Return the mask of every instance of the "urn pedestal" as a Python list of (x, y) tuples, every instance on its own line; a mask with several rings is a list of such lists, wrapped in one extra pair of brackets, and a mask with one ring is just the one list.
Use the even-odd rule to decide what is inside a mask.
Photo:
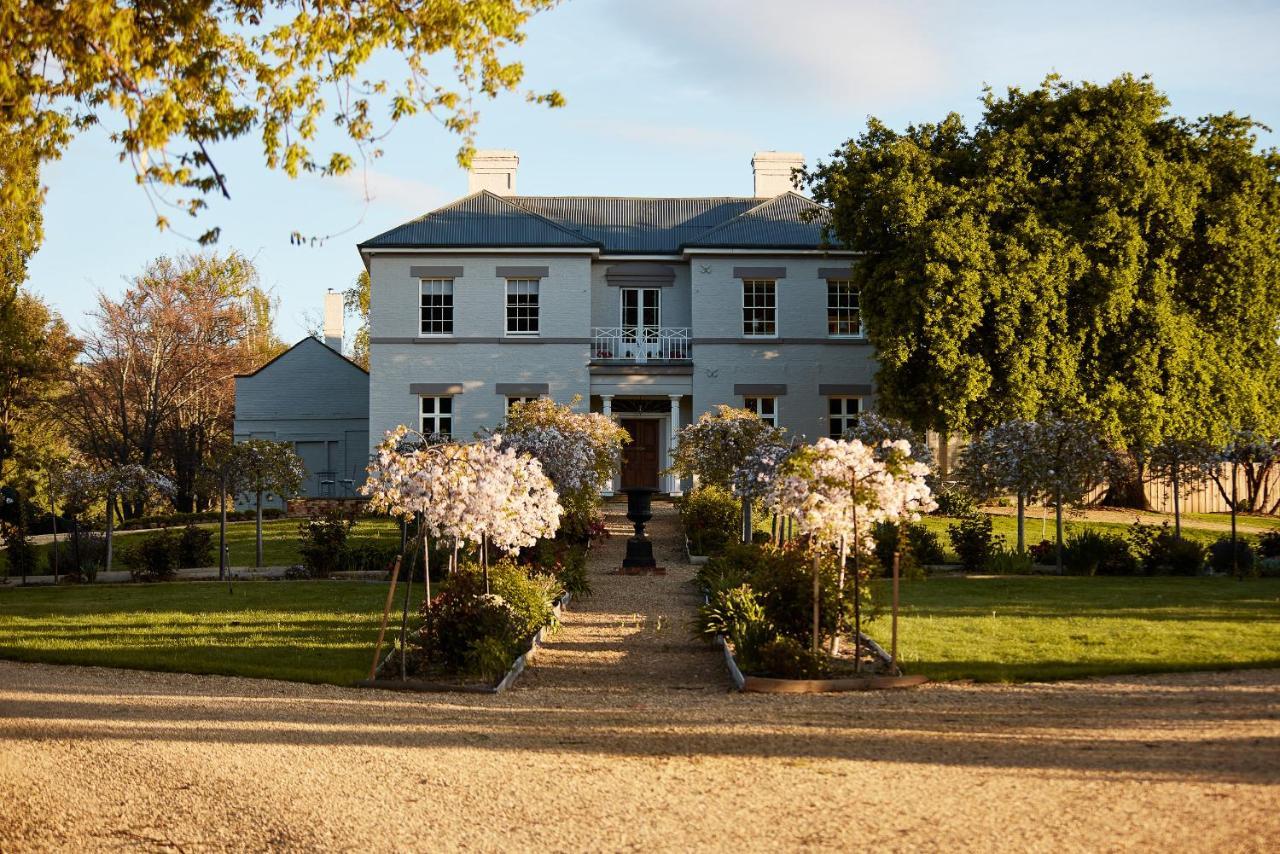
[(652, 543), (646, 535), (644, 529), (645, 524), (652, 519), (651, 499), (657, 489), (650, 487), (629, 487), (623, 490), (626, 494), (628, 502), (627, 517), (634, 525), (635, 533), (627, 542), (623, 565), (624, 569), (656, 568), (656, 563), (653, 553)]

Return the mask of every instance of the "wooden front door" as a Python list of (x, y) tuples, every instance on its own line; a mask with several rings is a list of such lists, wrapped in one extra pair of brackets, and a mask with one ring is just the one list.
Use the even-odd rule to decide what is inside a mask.
[(624, 447), (621, 474), (621, 485), (624, 490), (629, 487), (638, 486), (658, 487), (659, 457), (659, 421), (655, 419), (621, 419), (621, 426), (630, 434), (632, 441)]

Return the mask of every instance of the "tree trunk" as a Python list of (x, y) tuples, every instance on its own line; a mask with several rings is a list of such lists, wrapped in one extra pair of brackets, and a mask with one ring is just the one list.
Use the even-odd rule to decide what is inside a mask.
[(1179, 466), (1175, 463), (1171, 470), (1171, 484), (1173, 492), (1173, 499), (1175, 530), (1175, 538), (1181, 540), (1181, 520), (1180, 516), (1181, 512), (1180, 491)]
[(1061, 491), (1060, 486), (1055, 493), (1055, 515), (1056, 537), (1056, 568), (1059, 575), (1063, 574), (1063, 546), (1064, 542), (1063, 529), (1063, 513)]
[(425, 609), (429, 611), (431, 606), (431, 588), (429, 554), (430, 544), (430, 539), (424, 523), (422, 536), (423, 542), (424, 570), (425, 596), (424, 601)]
[(742, 542), (748, 544), (752, 542), (753, 536), (752, 503), (750, 498), (743, 497), (742, 502)]
[(52, 488), (50, 494), (51, 517), (53, 529), (53, 540), (52, 565), (55, 588), (58, 583), (59, 577), (58, 533), (56, 510), (56, 505), (54, 501)]
[(845, 538), (841, 536), (839, 546), (838, 591), (838, 604), (836, 629), (831, 642), (831, 655), (838, 655), (840, 647), (840, 633), (842, 626), (843, 604), (843, 593), (845, 582), (845, 570), (847, 558), (847, 544)]
[(219, 538), (219, 580), (225, 580), (227, 575), (226, 528), (227, 524), (226, 507), (226, 478), (225, 472), (220, 482), (220, 490), (221, 494), (220, 503)]
[(1122, 474), (1118, 472), (1114, 474), (1110, 483), (1100, 502), (1101, 506), (1151, 511), (1151, 505), (1144, 488), (1144, 467), (1139, 461), (1134, 461), (1133, 468)]
[(813, 653), (817, 654), (819, 642), (820, 598), (819, 589), (820, 585), (819, 576), (820, 568), (819, 563), (820, 559), (815, 546), (812, 565), (812, 581), (813, 587), (812, 594), (813, 598), (812, 609), (812, 639), (811, 648)]
[(106, 560), (105, 571), (109, 573), (112, 569), (113, 557), (114, 504), (115, 496), (109, 492), (107, 498), (106, 517)]
[(1240, 580), (1237, 550), (1237, 516), (1238, 512), (1237, 489), (1237, 473), (1238, 463), (1233, 460), (1232, 465), (1232, 489), (1231, 512), (1231, 539), (1233, 566), (1233, 576)]
[(1024, 490), (1019, 490), (1017, 494), (1017, 550), (1019, 554), (1025, 554), (1025, 520), (1026, 496)]
[(256, 491), (256, 510), (255, 514), (256, 538), (255, 567), (261, 568), (263, 564), (263, 491), (260, 489)]

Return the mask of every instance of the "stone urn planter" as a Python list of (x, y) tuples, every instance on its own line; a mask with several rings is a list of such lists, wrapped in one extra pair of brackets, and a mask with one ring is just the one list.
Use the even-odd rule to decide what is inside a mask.
[(624, 490), (628, 501), (627, 518), (634, 524), (635, 534), (627, 540), (626, 552), (623, 562), (623, 569), (652, 569), (656, 567), (651, 540), (645, 534), (644, 525), (652, 519), (652, 496), (658, 491), (652, 487), (629, 487)]

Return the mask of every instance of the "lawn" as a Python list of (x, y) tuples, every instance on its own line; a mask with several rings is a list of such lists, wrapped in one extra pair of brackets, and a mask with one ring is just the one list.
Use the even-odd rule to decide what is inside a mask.
[[(1240, 582), (1224, 578), (1089, 578), (1053, 577), (952, 577), (902, 583), (899, 631), (900, 656), (905, 670), (942, 680), (1019, 681), (1062, 679), (1111, 674), (1280, 666), (1280, 579), (1262, 579)], [(890, 628), (887, 610), (870, 625), (869, 634), (888, 645)], [(887, 604), (885, 583), (877, 582), (877, 598)]]
[(0, 591), (0, 658), (30, 661), (273, 678), (347, 685), (367, 675), (387, 588), (385, 584), (332, 581), (248, 582), (235, 584), (230, 595), (226, 584), (190, 582), (147, 585), (105, 585), (63, 588), (23, 588)]

